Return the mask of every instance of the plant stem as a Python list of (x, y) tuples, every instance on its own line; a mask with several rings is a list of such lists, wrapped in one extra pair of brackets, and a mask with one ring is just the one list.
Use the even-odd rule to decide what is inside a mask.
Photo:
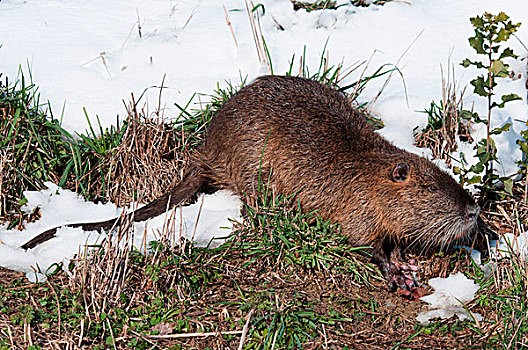
[(528, 195), (528, 170), (526, 170), (526, 178), (524, 184), (524, 198), (523, 198), (525, 203), (526, 203)]
[[(486, 124), (487, 130), (487, 134), (486, 151), (489, 155), (490, 151), (490, 134), (491, 116), (492, 102), (491, 104), (492, 88), (492, 77), (493, 79), (492, 70), (492, 63), (493, 65), (492, 56), (492, 34), (491, 31), (488, 38), (489, 44), (488, 59), (489, 57), (488, 76), (488, 111), (487, 126)], [(486, 165), (486, 181), (489, 181), (493, 170), (493, 157), (490, 158)]]

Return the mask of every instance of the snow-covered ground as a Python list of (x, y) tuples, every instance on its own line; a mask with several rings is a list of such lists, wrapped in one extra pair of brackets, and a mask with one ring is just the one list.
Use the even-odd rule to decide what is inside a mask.
[[(33, 236), (54, 227), (70, 223), (103, 221), (119, 216), (121, 210), (111, 203), (97, 204), (85, 201), (82, 197), (71, 191), (59, 188), (52, 183), (46, 183), (47, 189), (40, 191), (28, 191), (24, 193), (28, 201), (22, 210), (32, 211), (38, 206), (41, 210), (42, 218), (36, 222), (28, 224), (24, 230), (5, 230), (5, 227), (0, 227), (0, 266), (25, 272), (30, 281), (43, 280), (49, 267), (68, 259), (75, 255), (80, 256), (85, 246), (99, 243), (107, 236), (92, 232), (85, 232), (80, 228), (64, 227), (58, 230), (56, 237), (33, 248), (26, 251), (18, 248)], [(200, 246), (217, 246), (231, 233), (234, 221), (241, 222), (240, 209), (241, 203), (239, 199), (226, 191), (219, 191), (211, 195), (204, 195), (194, 204), (174, 210), (145, 222), (134, 224), (133, 243), (138, 247), (142, 247), (144, 243), (159, 239), (169, 231), (174, 231), (177, 239), (181, 238), (192, 239)]]
[[(20, 67), (40, 88), (42, 100), (49, 100), (55, 117), (62, 117), (64, 127), (71, 131), (84, 131), (88, 126), (83, 108), (92, 120), (98, 115), (104, 127), (115, 123), (118, 115), (122, 118), (126, 115), (122, 100), (128, 101), (132, 92), (137, 99), (146, 90), (143, 100), (153, 111), (158, 105), (159, 87), (163, 81), (161, 105), (168, 120), (179, 114), (174, 102), (184, 106), (194, 93), (211, 94), (218, 83), (224, 85), (225, 81), (240, 82), (240, 76), (252, 79), (270, 71), (258, 58), (244, 0), (180, 0), (91, 0), (1, 0), (0, 5), (0, 72), (14, 80)], [(286, 72), (295, 54), (295, 68), (306, 46), (306, 63), (312, 73), (316, 71), (326, 41), (331, 65), (341, 63), (347, 68), (369, 60), (365, 75), (371, 73), (384, 64), (397, 65), (404, 77), (394, 74), (383, 93), (371, 107), (387, 125), (380, 133), (407, 150), (419, 153), (425, 152), (413, 146), (413, 128), (426, 124), (425, 108), (441, 98), (441, 65), (446, 73), (451, 62), (460, 88), (464, 88), (477, 72), (458, 65), (464, 58), (477, 59), (466, 39), (474, 33), (468, 18), (482, 13), (505, 11), (516, 22), (524, 22), (516, 35), (528, 45), (528, 7), (523, 0), (498, 1), (494, 0), (412, 0), (358, 9), (346, 3), (337, 10), (307, 12), (303, 10), (295, 12), (289, 0), (262, 0), (260, 23), (276, 75)], [(119, 213), (113, 205), (99, 206), (86, 202), (65, 190), (56, 195), (56, 189), (50, 184), (50, 190), (29, 194), (31, 205), (43, 204), (43, 218), (22, 232), (0, 229), (0, 265), (30, 272), (32, 266), (44, 272), (51, 263), (70, 257), (79, 251), (79, 245), (100, 238), (80, 231), (60, 232), (59, 237), (30, 252), (23, 252), (17, 247), (45, 228), (68, 222), (106, 219)], [(496, 138), (504, 174), (516, 172), (515, 161), (521, 157), (515, 142), (528, 116), (527, 100), (510, 102), (504, 109), (495, 111), (492, 124), (497, 127), (510, 120), (514, 121), (512, 130)], [(228, 226), (227, 218), (237, 216), (238, 202), (231, 198), (219, 203), (215, 196), (211, 206), (221, 206), (209, 212), (203, 211), (201, 217), (215, 227)], [(497, 94), (516, 93), (525, 99), (526, 59), (509, 62), (519, 79), (502, 79), (497, 88)], [(360, 101), (372, 101), (386, 80), (382, 78), (371, 82), (360, 97)], [(464, 104), (485, 115), (486, 101), (472, 94), (468, 87)], [(520, 57), (527, 57), (526, 48), (513, 37), (508, 44)], [(364, 64), (345, 79), (344, 84), (355, 81), (363, 72)], [(226, 21), (223, 4), (227, 11), (236, 42)], [(207, 95), (194, 99), (195, 107), (207, 99)], [(474, 138), (481, 139), (484, 130), (473, 130)], [(149, 226), (155, 229), (163, 224), (151, 222)], [(185, 222), (194, 222), (190, 212)], [(473, 152), (466, 146), (466, 157)]]

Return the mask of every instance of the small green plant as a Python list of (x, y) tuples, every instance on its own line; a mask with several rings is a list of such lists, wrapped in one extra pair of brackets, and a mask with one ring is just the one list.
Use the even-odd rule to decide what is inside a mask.
[[(296, 11), (304, 9), (308, 12), (320, 10), (335, 10), (342, 6), (346, 6), (348, 3), (337, 4), (337, 2), (333, 0), (323, 0), (305, 1), (291, 0), (294, 10)], [(393, 0), (376, 0), (372, 1), (364, 0), (350, 0), (350, 5), (356, 6), (367, 7), (371, 5), (383, 5), (388, 2), (390, 2)]]
[(264, 262), (280, 270), (287, 270), (296, 267), (314, 271), (323, 271), (331, 269), (336, 272), (349, 275), (358, 283), (369, 285), (369, 279), (374, 276), (379, 277), (374, 266), (366, 262), (364, 250), (369, 247), (356, 247), (349, 242), (346, 236), (342, 234), (338, 226), (322, 219), (315, 213), (302, 213), (294, 195), (286, 196), (280, 195), (273, 197), (267, 193), (263, 193), (258, 199), (256, 204), (251, 206), (246, 204), (245, 208), (248, 218), (248, 224), (243, 230), (244, 241), (234, 241), (230, 248), (235, 248), (247, 257), (246, 265), (260, 264)]
[(41, 189), (45, 181), (59, 182), (59, 178), (53, 169), (64, 169), (70, 149), (58, 121), (52, 118), (48, 119), (42, 110), (39, 98), (38, 88), (22, 76), (14, 82), (9, 82), (6, 76), (5, 82), (0, 80), (0, 192), (2, 200), (0, 204), (0, 215), (16, 212), (20, 205), (23, 197), (23, 191)]
[(477, 54), (485, 57), (484, 61), (472, 61), (467, 58), (460, 64), (466, 68), (472, 66), (485, 72), (471, 81), (475, 94), (487, 98), (487, 118), (483, 119), (476, 113), (471, 113), (471, 117), (476, 124), (486, 124), (487, 134), (485, 138), (478, 141), (475, 147), (479, 161), (467, 169), (467, 163), (461, 154), (462, 169), (454, 167), (455, 173), (460, 174), (462, 182), (471, 183), (483, 183), (485, 194), (489, 191), (496, 180), (502, 181), (506, 192), (511, 194), (512, 186), (512, 180), (508, 178), (500, 178), (494, 171), (494, 162), (498, 162), (496, 145), (492, 137), (508, 130), (512, 124), (507, 123), (500, 127), (491, 129), (492, 110), (496, 108), (504, 108), (505, 104), (511, 101), (521, 99), (517, 94), (508, 94), (500, 96), (500, 102), (493, 98), (495, 94), (494, 89), (497, 85), (497, 79), (508, 77), (508, 65), (503, 60), (507, 58), (518, 58), (510, 47), (502, 48), (501, 43), (506, 42), (521, 24), (512, 22), (504, 12), (494, 15), (486, 12), (481, 16), (477, 16), (470, 19), (476, 34), (468, 39), (471, 47), (475, 50)]

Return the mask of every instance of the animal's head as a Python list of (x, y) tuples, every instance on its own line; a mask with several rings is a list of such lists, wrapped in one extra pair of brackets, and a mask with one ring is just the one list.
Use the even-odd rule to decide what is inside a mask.
[(382, 161), (382, 172), (378, 175), (379, 184), (375, 184), (379, 204), (383, 209), (384, 225), (388, 232), (394, 235), (395, 240), (405, 240), (408, 247), (416, 246), (426, 248), (435, 246), (442, 248), (457, 239), (475, 232), (480, 209), (471, 196), (452, 177), (424, 158), (409, 153), (402, 153)]

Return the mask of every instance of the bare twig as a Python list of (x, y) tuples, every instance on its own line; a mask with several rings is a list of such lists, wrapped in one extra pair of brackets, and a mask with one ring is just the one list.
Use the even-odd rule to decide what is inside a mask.
[(238, 350), (242, 350), (243, 348), (244, 343), (246, 339), (248, 331), (249, 331), (249, 326), (251, 318), (254, 312), (254, 309), (252, 309), (247, 316), (247, 319), (242, 331), (242, 334), (238, 349)]
[(161, 84), (158, 97), (158, 108), (155, 114), (159, 117), (161, 113), (161, 101), (162, 91), (164, 87), (164, 82), (166, 77), (166, 73), (164, 73)]
[(528, 193), (528, 168), (526, 171), (526, 178), (524, 184), (524, 195), (523, 199), (526, 204)]
[[(266, 54), (266, 50), (264, 44), (264, 40), (260, 24), (258, 11), (257, 11), (253, 11), (255, 7), (252, 1), (245, 0), (245, 3), (248, 16), (256, 48), (258, 57), (261, 64), (265, 64), (271, 71), (271, 63), (268, 58)], [(255, 17), (257, 17), (257, 22), (255, 22)], [(254, 12), (255, 12), (255, 16), (253, 15)]]
[(79, 338), (78, 345), (79, 349), (81, 346), (84, 334), (84, 326), (85, 322), (83, 317), (81, 320), (80, 329), (81, 327)]
[(113, 333), (109, 319), (107, 317), (106, 322), (107, 320), (107, 326), (108, 324), (110, 334), (112, 339), (113, 348), (116, 350), (117, 350), (116, 344), (116, 340)]
[(201, 199), (201, 201), (199, 209), (195, 223), (194, 228), (192, 233), (192, 237), (191, 241), (194, 241), (195, 237), (195, 235), (198, 224), (200, 218), (200, 214), (201, 214), (204, 201), (204, 194), (202, 194)]
[(190, 22), (194, 15), (194, 9), (193, 11), (188, 18), (184, 24), (181, 29), (183, 31), (189, 23)]
[(225, 13), (226, 22), (230, 30), (236, 47), (238, 48), (238, 44), (235, 36), (234, 31), (231, 24), (227, 11), (225, 5), (223, 5), (224, 15)]
[(137, 19), (137, 23), (138, 33), (140, 40), (142, 37), (142, 28), (139, 12), (139, 11), (136, 7)]

